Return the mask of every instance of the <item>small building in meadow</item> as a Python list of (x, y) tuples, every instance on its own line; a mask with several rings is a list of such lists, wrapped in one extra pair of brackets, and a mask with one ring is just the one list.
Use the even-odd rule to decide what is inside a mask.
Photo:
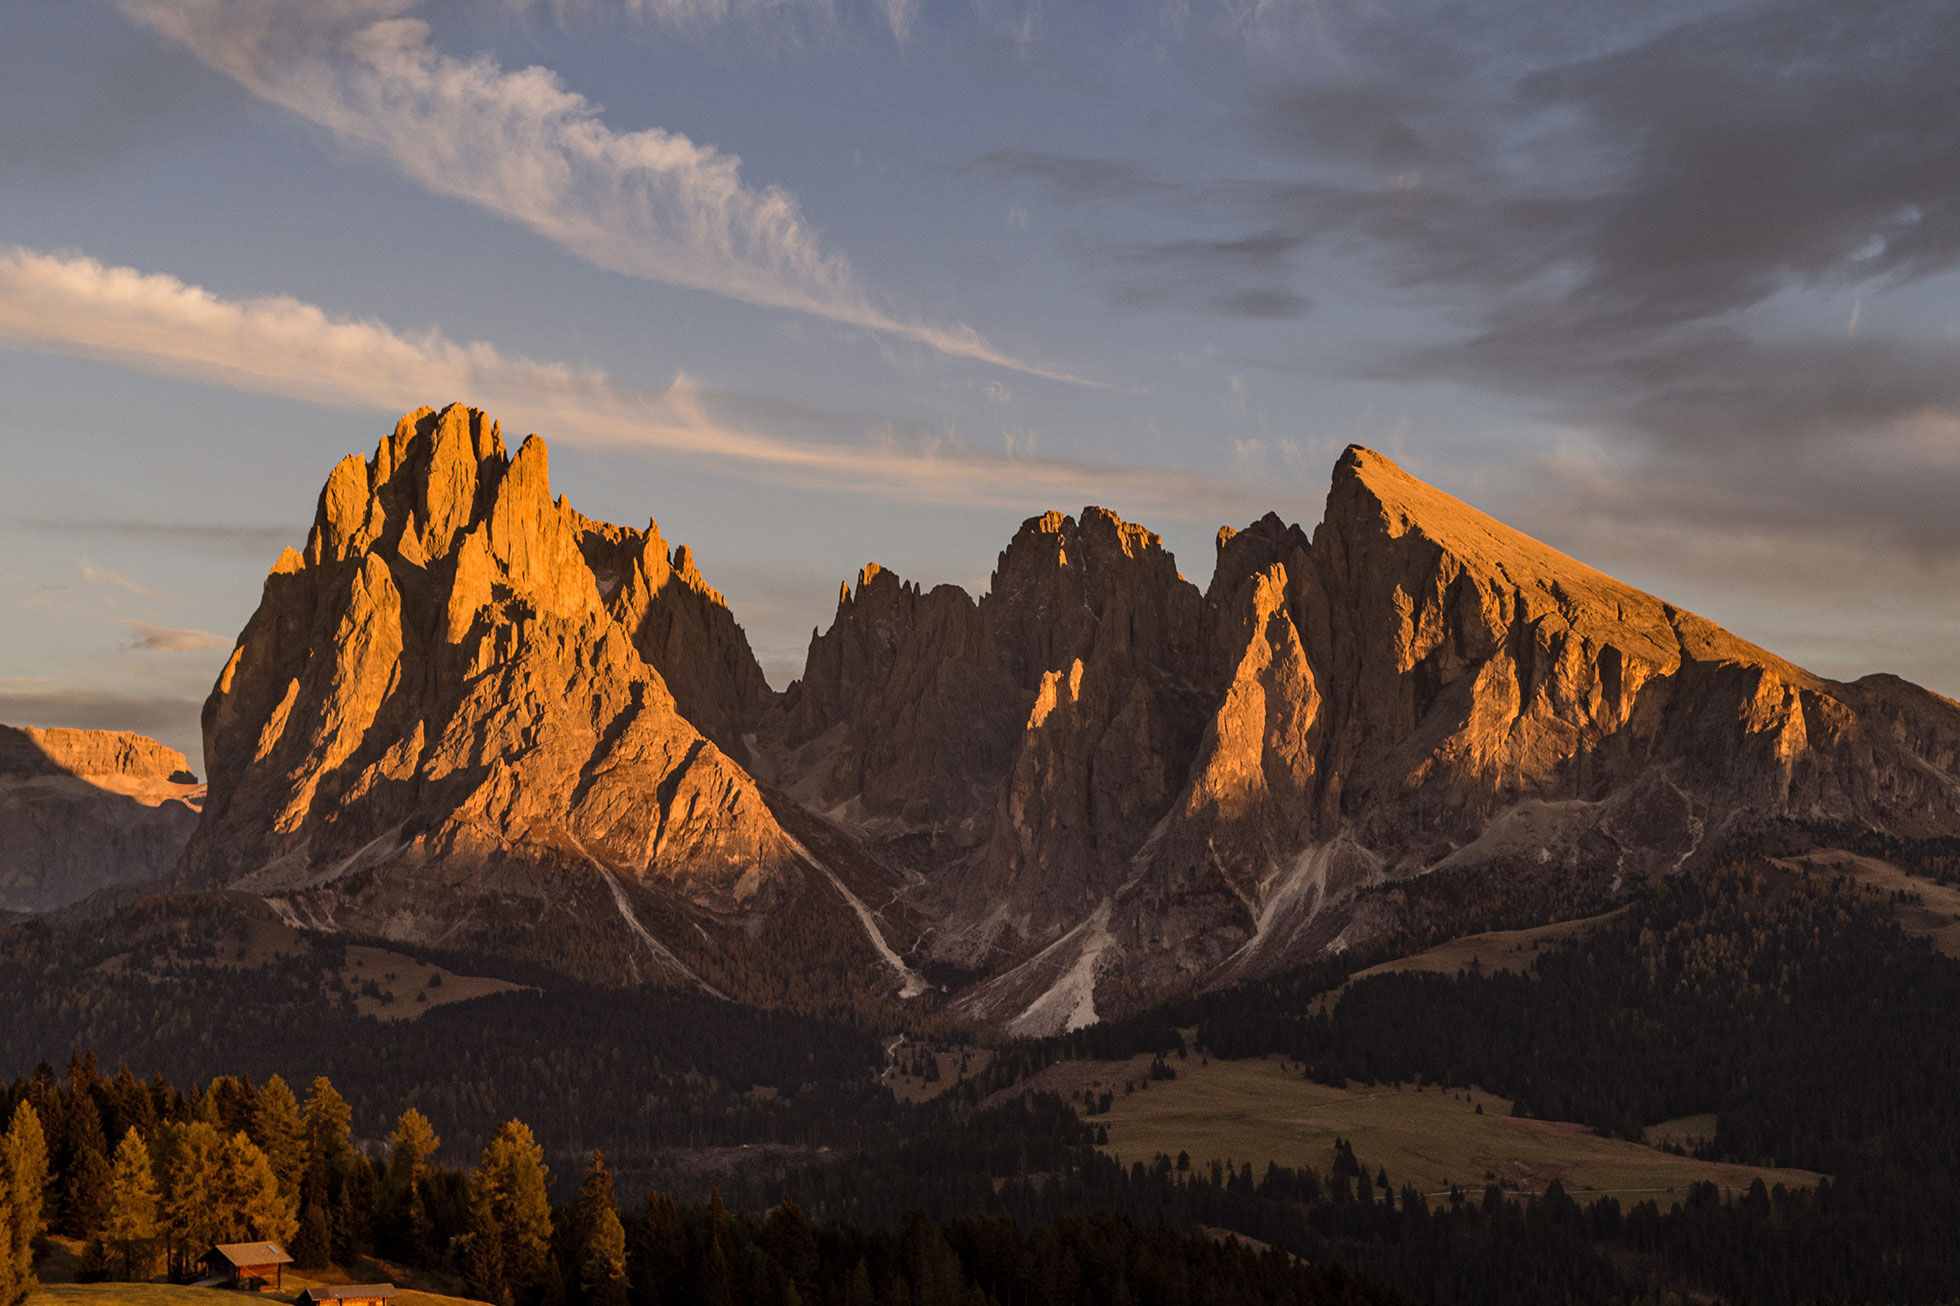
[(293, 1259), (280, 1245), (270, 1242), (214, 1245), (201, 1259), (207, 1275), (205, 1282), (232, 1289), (259, 1291), (269, 1287), (277, 1290), (281, 1285), (283, 1265), (291, 1263)]
[(318, 1285), (306, 1288), (298, 1298), (299, 1306), (385, 1306), (397, 1296), (393, 1283), (344, 1285)]

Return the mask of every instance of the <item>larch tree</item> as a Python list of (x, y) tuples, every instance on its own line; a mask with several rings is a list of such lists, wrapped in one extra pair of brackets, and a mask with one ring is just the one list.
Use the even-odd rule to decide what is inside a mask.
[(164, 1154), (163, 1226), (176, 1268), (183, 1269), (208, 1246), (218, 1242), (224, 1197), (223, 1142), (215, 1126), (204, 1120), (194, 1120), (186, 1124), (166, 1127), (160, 1133), (160, 1149)]
[(587, 1306), (628, 1306), (629, 1299), (624, 1229), (616, 1211), (609, 1203), (600, 1210), (593, 1223), (583, 1248), (580, 1270), (580, 1282)]
[(308, 1159), (308, 1130), (297, 1099), (283, 1078), (275, 1074), (259, 1089), (252, 1110), (249, 1137), (266, 1155), (282, 1191), (296, 1201)]
[(5, 1170), (8, 1239), (0, 1245), (0, 1252), (8, 1261), (8, 1267), (0, 1270), (0, 1301), (4, 1301), (5, 1284), (16, 1284), (23, 1295), (33, 1286), (33, 1247), (46, 1228), (46, 1202), (50, 1173), (48, 1147), (39, 1114), (30, 1102), (24, 1099), (15, 1108), (5, 1140), (0, 1140), (0, 1169)]
[(388, 1249), (418, 1263), (427, 1260), (433, 1251), (434, 1229), (421, 1188), (429, 1158), (440, 1148), (440, 1141), (429, 1121), (418, 1111), (409, 1107), (399, 1118), (391, 1139), (386, 1186), (383, 1196), (383, 1234), (392, 1234), (396, 1245)]
[[(14, 1306), (25, 1298), (31, 1282), (31, 1241), (26, 1236), (23, 1214), (17, 1203), (14, 1169), (9, 1149), (0, 1146), (0, 1306)], [(24, 1274), (19, 1263), (18, 1250), (24, 1243), (30, 1248), (29, 1269)]]
[(337, 1248), (346, 1244), (346, 1162), (351, 1155), (351, 1109), (325, 1076), (314, 1079), (305, 1105), (306, 1161), (301, 1182), (297, 1237), (291, 1251), (300, 1266), (318, 1268), (330, 1263)]
[(305, 1107), (304, 1116), (307, 1146), (307, 1163), (309, 1168), (324, 1163), (337, 1163), (351, 1148), (351, 1109), (325, 1076), (314, 1079)]
[(486, 1148), (470, 1181), (469, 1201), (471, 1225), (465, 1254), (472, 1286), (486, 1300), (509, 1306), (529, 1301), (543, 1281), (550, 1250), (552, 1223), (547, 1191), (548, 1175), (540, 1149), (528, 1127), (514, 1119), (502, 1126)]
[(613, 1181), (602, 1152), (594, 1150), (574, 1209), (571, 1231), (571, 1245), (582, 1258), (603, 1211), (616, 1211)]
[(226, 1141), (222, 1149), (220, 1190), (222, 1239), (232, 1241), (269, 1241), (283, 1245), (292, 1239), (297, 1223), (294, 1208), (282, 1192), (267, 1155), (241, 1130)]
[(116, 1148), (106, 1222), (100, 1235), (115, 1277), (125, 1280), (147, 1279), (154, 1272), (159, 1234), (159, 1200), (150, 1151), (141, 1134), (132, 1125)]

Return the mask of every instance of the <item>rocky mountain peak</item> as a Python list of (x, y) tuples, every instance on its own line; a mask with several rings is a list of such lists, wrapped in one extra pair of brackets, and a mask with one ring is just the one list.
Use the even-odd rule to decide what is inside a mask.
[[(705, 940), (759, 937), (805, 907), (867, 930), (867, 961), (916, 994), (911, 962), (927, 957), (981, 974), (957, 999), (965, 1012), (1032, 1034), (1084, 1024), (1169, 987), (1258, 975), (1406, 922), (1402, 885), (1438, 873), (1591, 905), (1717, 853), (1731, 831), (1763, 822), (1836, 822), (1900, 833), (1960, 834), (1960, 707), (1890, 678), (1830, 683), (1499, 522), (1358, 445), (1342, 454), (1312, 533), (1276, 513), (1219, 533), (1211, 578), (1201, 594), (1154, 533), (1095, 506), (1027, 518), (1000, 553), (986, 594), (919, 585), (873, 563), (842, 584), (830, 626), (812, 634), (803, 675), (781, 696), (771, 693), (732, 614), (684, 544), (584, 517), (552, 494), (546, 445), (531, 436), (512, 454), (483, 413), (455, 406), (409, 413), (369, 459), (348, 458), (329, 475), (305, 549), (284, 554), (205, 711), (211, 803), (182, 865), (188, 879), (258, 890), (297, 918), (405, 936), (522, 917), (516, 948), (547, 918), (633, 973), (685, 982)], [(902, 922), (904, 959), (880, 936), (873, 917)]]
[(701, 577), (689, 553), (657, 535), (589, 520), (552, 495), (546, 442), (533, 435), (508, 456), (497, 425), (477, 410), (458, 405), (408, 414), (368, 460), (344, 459), (328, 477), (304, 555), (282, 559), (205, 708), (206, 752), (212, 775), (208, 816), (185, 854), (183, 874), (194, 883), (258, 888), (288, 905), (385, 934), (420, 929), (429, 896), (457, 893), (462, 870), (521, 897), (571, 874), (577, 896), (604, 906), (624, 927), (612, 943), (628, 964), (672, 977), (680, 963), (648, 943), (619, 890), (658, 883), (715, 910), (748, 910), (768, 900), (794, 856), (753, 780), (731, 756), (767, 687), (721, 598)]

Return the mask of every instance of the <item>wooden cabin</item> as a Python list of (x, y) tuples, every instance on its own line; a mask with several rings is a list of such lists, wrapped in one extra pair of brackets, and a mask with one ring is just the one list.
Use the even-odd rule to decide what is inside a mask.
[(298, 1297), (299, 1306), (384, 1306), (396, 1297), (396, 1289), (392, 1283), (347, 1285), (323, 1285), (308, 1287)]
[(283, 1266), (294, 1259), (279, 1245), (268, 1242), (215, 1245), (201, 1259), (208, 1277), (206, 1282), (217, 1280), (216, 1286), (249, 1291), (259, 1291), (269, 1286), (276, 1290), (281, 1286)]

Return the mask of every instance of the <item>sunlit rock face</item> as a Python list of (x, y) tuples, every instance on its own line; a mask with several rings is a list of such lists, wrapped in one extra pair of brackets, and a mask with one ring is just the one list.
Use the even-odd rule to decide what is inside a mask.
[[(494, 424), (474, 409), (412, 412), (367, 460), (350, 456), (329, 476), (305, 550), (281, 557), (203, 712), (210, 777), (208, 813), (183, 860), (189, 883), (253, 889), (280, 899), (300, 918), (399, 937), (449, 939), (486, 900), (498, 903), (487, 932), (556, 919), (576, 931), (587, 912), (619, 927), (609, 949), (630, 952), (641, 928), (619, 890), (654, 884), (713, 911), (767, 910), (791, 866), (790, 846), (749, 774), (731, 755), (768, 692), (740, 631), (683, 548), (670, 551), (659, 534), (591, 521), (550, 495), (547, 446), (534, 435), (510, 457)], [(641, 964), (672, 971), (671, 960), (649, 948)]]
[(1830, 683), (1518, 533), (1356, 446), (1336, 466), (1323, 520), (1310, 533), (1274, 514), (1220, 537), (1206, 588), (1186, 581), (1157, 536), (1100, 508), (1029, 518), (1000, 555), (986, 594), (916, 586), (873, 564), (843, 589), (830, 627), (813, 634), (803, 677), (779, 695), (766, 685), (739, 627), (689, 555), (657, 534), (589, 520), (550, 495), (546, 447), (534, 436), (512, 457), (483, 413), (455, 407), (409, 414), (374, 453), (333, 470), (304, 550), (282, 557), (204, 712), (210, 800), (178, 873), (185, 883), (258, 891), (300, 924), (515, 950), (594, 976), (689, 984), (694, 943), (784, 928), (877, 974), (891, 996), (923, 994), (922, 967), (966, 1013), (1030, 1034), (1083, 1025), (1175, 988), (1259, 975), (1395, 926), (1391, 887), (1441, 869), (1558, 886), (1596, 902), (1708, 857), (1740, 825), (1784, 816), (1920, 835), (1960, 831), (1960, 707), (1892, 678)]

